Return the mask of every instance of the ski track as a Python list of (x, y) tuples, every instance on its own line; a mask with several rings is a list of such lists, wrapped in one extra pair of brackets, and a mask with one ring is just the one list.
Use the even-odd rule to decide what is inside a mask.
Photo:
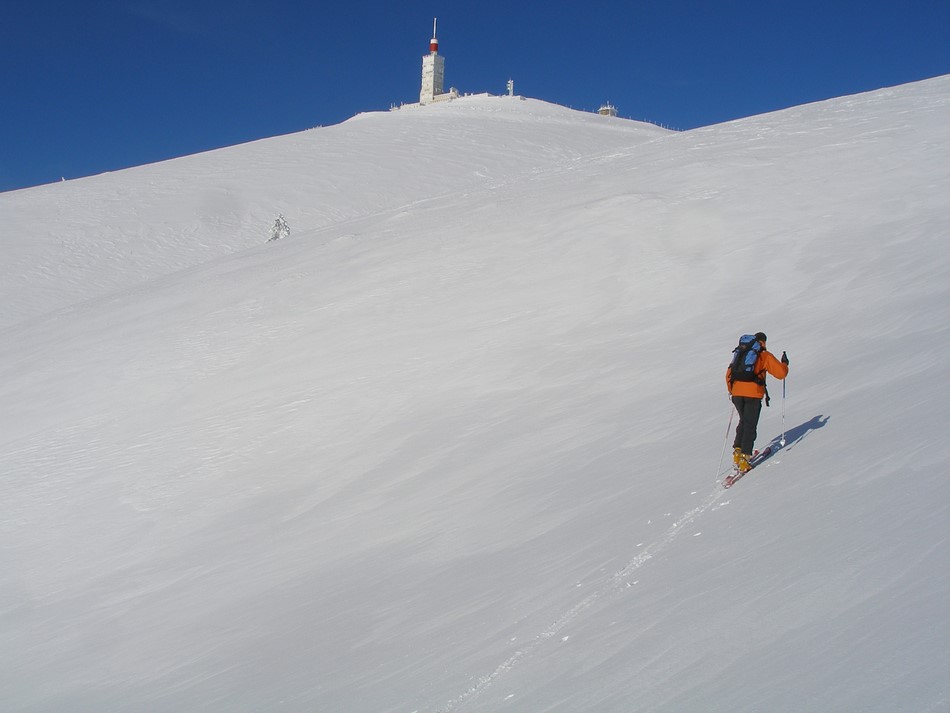
[[(718, 477), (714, 488), (699, 505), (682, 514), (656, 541), (643, 547), (628, 563), (614, 573), (599, 587), (562, 614), (548, 627), (537, 635), (525, 646), (518, 650), (488, 674), (481, 677), (476, 684), (438, 709), (438, 713), (447, 713), (459, 709), (475, 700), (497, 680), (508, 673), (533, 654), (548, 641), (555, 637), (595, 603), (609, 596), (614, 595), (631, 586), (627, 581), (630, 576), (673, 543), (684, 528), (710, 509), (717, 509), (716, 505), (727, 492), (722, 485), (722, 472)], [(719, 508), (729, 503), (727, 499)]]

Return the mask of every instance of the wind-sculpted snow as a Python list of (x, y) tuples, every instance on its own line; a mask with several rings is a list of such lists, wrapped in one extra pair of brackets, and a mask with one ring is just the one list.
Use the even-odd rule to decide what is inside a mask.
[[(0, 280), (0, 709), (33, 712), (111, 711), (425, 713), (440, 711), (731, 713), (762, 711), (939, 711), (948, 707), (944, 655), (950, 629), (947, 541), (950, 402), (942, 376), (950, 366), (946, 305), (950, 304), (950, 78), (945, 77), (682, 133), (508, 97), (469, 97), (443, 105), (358, 116), (344, 124), (97, 177), (3, 194)], [(721, 485), (732, 424), (722, 376), (738, 335), (761, 330), (792, 360), (785, 391), (773, 380), (756, 444), (776, 448), (772, 457), (727, 491)], [(290, 233), (268, 242), (280, 214)]]

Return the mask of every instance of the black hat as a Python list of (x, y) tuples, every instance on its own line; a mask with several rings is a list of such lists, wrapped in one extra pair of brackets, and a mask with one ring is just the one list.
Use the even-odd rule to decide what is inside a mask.
[(766, 334), (762, 332), (757, 332), (755, 335), (755, 340), (757, 341), (766, 342), (767, 340)]

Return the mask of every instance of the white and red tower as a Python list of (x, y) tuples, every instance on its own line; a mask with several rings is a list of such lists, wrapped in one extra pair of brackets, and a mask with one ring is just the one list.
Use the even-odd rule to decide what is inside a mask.
[(433, 23), (433, 34), (430, 43), (430, 53), (422, 58), (422, 82), (420, 94), (420, 104), (426, 104), (433, 101), (436, 97), (443, 94), (444, 78), (444, 58), (438, 54), (438, 43), (436, 31), (437, 17)]

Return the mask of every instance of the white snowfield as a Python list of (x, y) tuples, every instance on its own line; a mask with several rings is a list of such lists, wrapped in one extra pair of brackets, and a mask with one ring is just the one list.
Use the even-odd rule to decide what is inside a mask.
[[(681, 133), (519, 98), (474, 97), (422, 108), (360, 115), (343, 124), (143, 167), (0, 195), (0, 708), (15, 712), (574, 713), (936, 713), (950, 710), (950, 378), (950, 76)], [(739, 334), (762, 330), (792, 361), (786, 387), (771, 379), (772, 408), (763, 410), (757, 445), (788, 443), (729, 491), (720, 485), (731, 412), (722, 375)], [(266, 242), (281, 213), (292, 229), (288, 238)]]

